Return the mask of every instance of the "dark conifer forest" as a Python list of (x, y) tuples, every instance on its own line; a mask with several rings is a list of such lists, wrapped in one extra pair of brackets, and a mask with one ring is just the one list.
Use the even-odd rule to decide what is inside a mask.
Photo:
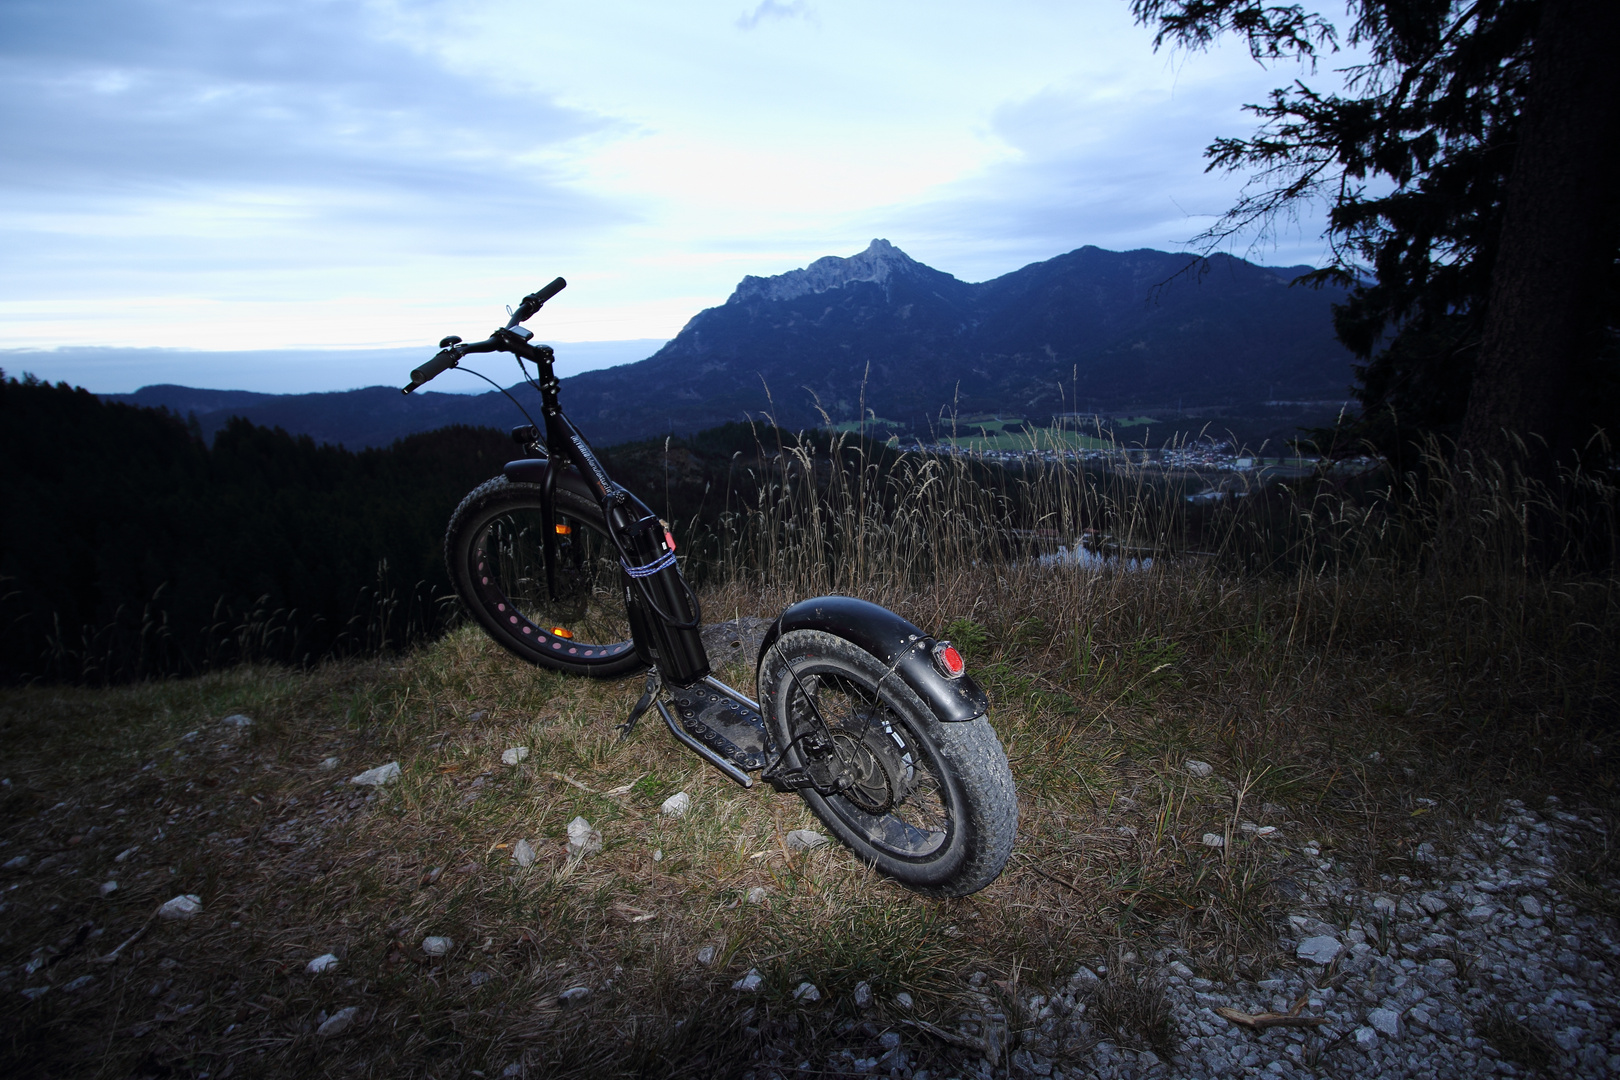
[[(353, 452), (235, 417), (207, 445), (197, 424), (166, 410), (106, 402), (84, 389), (25, 378), (0, 378), (0, 681), (59, 680), (100, 683), (188, 673), (256, 660), (305, 665), (328, 658), (390, 651), (439, 634), (460, 615), (444, 567), (441, 547), (447, 521), (463, 495), (524, 452), (501, 430), (457, 425), (406, 437), (387, 447)], [(782, 436), (736, 423), (669, 443), (662, 439), (622, 445), (602, 454), (612, 472), (663, 515), (713, 527), (724, 511), (728, 471), (737, 496), (747, 487), (748, 473), (730, 466), (739, 450), (752, 462), (763, 439), (773, 442)]]
[(0, 676), (9, 681), (37, 678), (110, 681), (193, 671), (252, 658), (298, 663), (398, 645), (443, 626), (448, 589), (439, 548), (446, 520), (462, 494), (514, 456), (512, 443), (498, 431), (458, 426), (402, 439), (389, 448), (352, 452), (236, 419), (205, 446), (195, 425), (166, 411), (104, 403), (83, 388), (0, 379)]

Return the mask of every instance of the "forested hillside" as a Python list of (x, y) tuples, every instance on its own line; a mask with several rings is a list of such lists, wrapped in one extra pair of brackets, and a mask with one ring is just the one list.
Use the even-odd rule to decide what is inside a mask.
[[(295, 663), (396, 647), (437, 634), (457, 615), (440, 548), (446, 524), (461, 497), (522, 452), (503, 431), (452, 425), (358, 453), (235, 418), (207, 441), (198, 425), (164, 410), (105, 401), (83, 389), (0, 377), (0, 682), (40, 678), (98, 682), (185, 673), (256, 658)], [(754, 500), (754, 482), (757, 451), (785, 436), (736, 423), (680, 440), (648, 440), (601, 452), (613, 475), (678, 524), (683, 541), (718, 525), (728, 503)]]
[(85, 390), (10, 379), (0, 383), (0, 676), (114, 679), (198, 669), (249, 657), (299, 661), (401, 641), (439, 626), (438, 600), (448, 591), (439, 548), (445, 523), (461, 495), (514, 455), (512, 443), (497, 431), (458, 426), (404, 438), (388, 448), (355, 453), (235, 419), (206, 446), (197, 430), (169, 412), (103, 402)]

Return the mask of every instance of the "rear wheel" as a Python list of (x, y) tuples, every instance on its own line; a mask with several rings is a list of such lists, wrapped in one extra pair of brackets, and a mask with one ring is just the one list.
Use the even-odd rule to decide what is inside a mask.
[(452, 516), (445, 539), (446, 563), (454, 586), (473, 617), (502, 646), (528, 662), (575, 674), (603, 677), (625, 676), (646, 667), (632, 643), (618, 553), (608, 536), (600, 508), (576, 474), (559, 473), (554, 498), (555, 574), (548, 583), (544, 554), (540, 486), (496, 477), (469, 493)]
[(805, 736), (819, 731), (816, 713), (827, 723), (844, 769), (854, 782), (841, 793), (825, 797), (809, 787), (799, 792), (814, 812), (859, 858), (913, 890), (933, 896), (962, 896), (983, 888), (999, 875), (1011, 853), (1017, 818), (1016, 796), (1005, 753), (987, 719), (942, 723), (910, 688), (877, 658), (847, 640), (820, 631), (800, 630), (784, 634), (766, 653), (759, 672), (759, 696), (776, 746), (785, 748), (789, 768), (805, 767)]

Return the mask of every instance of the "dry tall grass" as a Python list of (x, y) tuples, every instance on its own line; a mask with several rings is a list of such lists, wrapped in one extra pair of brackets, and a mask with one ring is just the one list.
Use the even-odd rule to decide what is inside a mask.
[[(903, 1034), (910, 1066), (955, 1076), (1041, 1020), (1020, 1010), (1028, 992), (1061, 990), (1082, 961), (1108, 969), (1094, 1000), (1097, 1037), (1175, 1049), (1151, 972), (1173, 955), (1212, 979), (1291, 963), (1273, 947), (1280, 921), (1312, 896), (1325, 861), (1386, 892), (1416, 869), (1412, 850), (1520, 795), (1613, 811), (1617, 617), (1614, 575), (1593, 556), (1615, 551), (1614, 490), (1598, 477), (1571, 476), (1553, 492), (1501, 471), (1432, 467), (1384, 494), (1314, 485), (1254, 494), (1200, 518), (1139, 473), (1089, 477), (1073, 465), (1039, 461), (1002, 481), (964, 459), (904, 459), (891, 469), (851, 441), (827, 457), (791, 447), (761, 466), (761, 501), (734, 515), (719, 577), (704, 596), (711, 619), (766, 614), (816, 591), (857, 592), (955, 639), (988, 689), (1022, 797), (1015, 859), (997, 884), (963, 901), (923, 901), (872, 875), (840, 849), (788, 852), (781, 837), (812, 822), (792, 797), (735, 789), (649, 725), (623, 743), (613, 730), (640, 690), (525, 669), (468, 627), (398, 660), (333, 664), (304, 675), (264, 666), (105, 690), (34, 688), (0, 693), (5, 750), (0, 859), (29, 858), (7, 874), (0, 961), (8, 1071), (16, 1075), (398, 1075), (657, 1076), (856, 1074), (888, 1030)], [(1089, 529), (1114, 560), (1084, 567), (1039, 558), (1040, 548)], [(604, 850), (570, 859), (562, 844), (575, 815), (602, 831)], [(156, 905), (179, 892), (200, 894), (204, 912), (189, 922), (151, 921)], [(345, 778), (391, 759), (404, 769), (399, 782), (367, 796)], [(343, 1035), (318, 1035), (320, 1019), (352, 1005), (358, 1019)], [(1593, 863), (1588, 899), (1612, 893), (1612, 860)], [(676, 789), (694, 796), (684, 819), (658, 813)], [(329, 950), (341, 958), (335, 971), (312, 976), (303, 965)], [(421, 951), (428, 934), (455, 939), (444, 958)], [(765, 979), (752, 995), (730, 989), (751, 968)], [(245, 735), (219, 723), (235, 711), (255, 718)], [(512, 861), (519, 839), (540, 852), (529, 868)], [(522, 745), (529, 758), (503, 766), (501, 750)], [(871, 1008), (853, 1002), (859, 982), (876, 991)], [(802, 981), (818, 986), (820, 1002), (793, 997)], [(570, 1006), (558, 994), (578, 985), (590, 993)], [(145, 927), (113, 963), (97, 962)]]

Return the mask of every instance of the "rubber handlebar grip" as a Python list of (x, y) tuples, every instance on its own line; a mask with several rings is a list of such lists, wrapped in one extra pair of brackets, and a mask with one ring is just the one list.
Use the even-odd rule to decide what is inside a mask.
[(413, 370), (411, 376), (413, 384), (419, 385), (428, 381), (459, 362), (459, 355), (453, 349), (445, 349), (437, 354), (425, 364)]
[(542, 289), (535, 293), (531, 297), (537, 305), (545, 303), (566, 288), (568, 282), (560, 275)]

